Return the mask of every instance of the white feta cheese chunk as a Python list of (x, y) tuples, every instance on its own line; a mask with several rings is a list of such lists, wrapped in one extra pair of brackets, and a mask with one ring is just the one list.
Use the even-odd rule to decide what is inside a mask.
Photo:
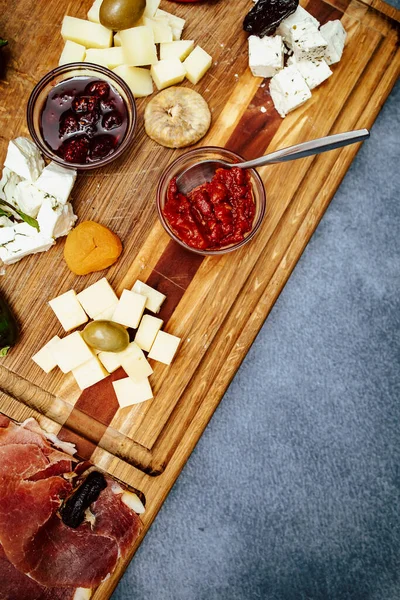
[(77, 217), (73, 212), (72, 205), (68, 203), (64, 205), (58, 203), (56, 199), (48, 195), (44, 200), (37, 216), (37, 218), (41, 234), (47, 237), (57, 238), (66, 235), (72, 228), (77, 218)]
[(279, 26), (276, 31), (277, 34), (282, 36), (287, 44), (291, 45), (291, 38), (292, 32), (297, 30), (300, 26), (306, 22), (310, 23), (314, 25), (318, 28), (320, 24), (318, 20), (299, 5), (295, 12), (281, 22)]
[(22, 178), (31, 181), (36, 181), (38, 178), (45, 165), (42, 157), (36, 145), (30, 140), (23, 137), (19, 137), (9, 142), (6, 159), (3, 165), (7, 167)]
[(311, 91), (332, 75), (332, 72), (325, 60), (297, 61), (294, 55), (288, 58), (287, 65), (294, 64), (304, 78)]
[(15, 201), (18, 208), (26, 214), (32, 217), (36, 218), (40, 208), (46, 197), (46, 194), (40, 190), (33, 184), (26, 180), (19, 183), (16, 187), (15, 194)]
[(15, 239), (15, 229), (13, 225), (11, 223), (11, 226), (4, 227), (0, 227), (0, 246), (1, 246)]
[[(6, 265), (12, 264), (31, 254), (46, 251), (55, 243), (53, 239), (46, 238), (38, 233), (35, 228), (32, 227), (25, 223), (15, 225), (15, 232), (16, 234), (14, 240), (0, 247), (0, 257)], [(29, 235), (21, 232), (23, 231), (22, 226), (29, 228)]]
[(334, 64), (340, 61), (342, 56), (343, 51), (347, 35), (345, 30), (340, 20), (336, 20), (328, 22), (319, 29), (321, 34), (327, 42), (327, 46), (324, 57), (328, 65)]
[(307, 21), (304, 21), (296, 30), (292, 30), (291, 37), (291, 46), (297, 61), (304, 60), (320, 59), (324, 58), (325, 53), (328, 43), (314, 24)]
[(0, 227), (3, 228), (13, 227), (14, 225), (13, 221), (6, 216), (0, 216)]
[(276, 109), (281, 117), (285, 117), (286, 114), (305, 103), (311, 97), (311, 93), (304, 78), (294, 64), (284, 68), (271, 79), (270, 86), (270, 93)]
[(21, 177), (5, 166), (2, 173), (2, 178), (0, 182), (0, 199), (5, 200), (9, 203), (15, 205), (15, 193), (17, 185), (22, 181)]
[(249, 65), (253, 75), (259, 77), (271, 77), (284, 67), (284, 51), (283, 42), (281, 36), (266, 36), (262, 38), (253, 35), (248, 38), (249, 42)]
[(62, 204), (66, 204), (77, 177), (77, 171), (74, 169), (67, 169), (53, 162), (52, 162), (44, 168), (41, 174), (35, 183), (38, 188), (54, 197)]

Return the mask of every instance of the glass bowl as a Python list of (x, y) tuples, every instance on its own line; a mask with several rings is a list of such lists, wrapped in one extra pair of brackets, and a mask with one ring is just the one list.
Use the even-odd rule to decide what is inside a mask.
[(220, 159), (232, 163), (243, 162), (244, 158), (237, 154), (229, 150), (223, 148), (210, 146), (193, 149), (183, 154), (170, 164), (163, 173), (160, 180), (157, 191), (157, 208), (159, 217), (165, 230), (172, 239), (186, 249), (197, 254), (206, 256), (211, 255), (219, 255), (234, 251), (240, 248), (246, 244), (252, 239), (259, 229), (266, 211), (266, 196), (263, 183), (258, 173), (253, 169), (249, 169), (254, 201), (256, 210), (251, 231), (247, 233), (242, 241), (225, 247), (206, 250), (193, 248), (181, 240), (176, 234), (164, 216), (163, 211), (166, 202), (168, 186), (170, 182), (174, 177), (178, 177), (183, 171), (200, 161)]
[[(129, 146), (133, 139), (135, 131), (137, 114), (135, 101), (131, 91), (125, 82), (114, 72), (104, 67), (90, 63), (77, 62), (64, 65), (56, 68), (43, 77), (35, 86), (30, 96), (27, 107), (27, 121), (30, 134), (33, 139), (44, 155), (55, 162), (67, 168), (74, 168), (80, 170), (89, 170), (103, 166), (117, 159)], [(125, 135), (121, 143), (112, 154), (93, 162), (84, 164), (68, 162), (64, 160), (49, 147), (43, 138), (40, 125), (41, 113), (48, 95), (54, 86), (66, 80), (78, 76), (94, 77), (107, 82), (120, 94), (126, 105), (128, 122)]]

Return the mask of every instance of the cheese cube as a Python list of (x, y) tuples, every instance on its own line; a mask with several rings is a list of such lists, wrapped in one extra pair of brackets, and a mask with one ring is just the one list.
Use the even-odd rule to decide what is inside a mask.
[(116, 302), (115, 304), (106, 309), (92, 318), (95, 320), (104, 320), (111, 321), (117, 304)]
[(199, 46), (197, 46), (185, 60), (183, 63), (183, 65), (186, 71), (186, 76), (189, 81), (193, 84), (197, 84), (211, 66), (212, 64), (212, 57)]
[(135, 382), (128, 377), (112, 382), (117, 399), (121, 408), (123, 408), (149, 400), (154, 397), (148, 379), (144, 379), (139, 382)]
[(284, 50), (282, 38), (278, 35), (273, 37), (272, 36), (268, 36), (261, 38), (253, 35), (248, 38), (249, 42), (249, 65), (253, 75), (259, 77), (271, 77), (284, 67)]
[(101, 5), (103, 0), (94, 0), (93, 4), (89, 10), (87, 14), (87, 19), (92, 22), (96, 23), (100, 23), (100, 18), (99, 14)]
[(146, 303), (145, 308), (150, 311), (157, 314), (160, 310), (162, 304), (166, 298), (165, 295), (139, 280), (137, 280), (131, 290), (146, 297)]
[(152, 65), (157, 62), (157, 58), (156, 47), (154, 41), (153, 30), (145, 26), (138, 26), (119, 32), (125, 60), (125, 63), (130, 66), (139, 66)]
[(325, 51), (324, 57), (328, 65), (334, 64), (340, 61), (343, 51), (347, 35), (345, 30), (340, 20), (336, 20), (332, 21), (329, 21), (320, 28), (320, 32), (324, 39), (327, 41), (328, 45)]
[(85, 62), (88, 62), (104, 66), (110, 69), (113, 69), (118, 66), (124, 64), (124, 60), (125, 61), (123, 52), (122, 47), (111, 47), (113, 48), (97, 49), (88, 49), (86, 53)]
[(117, 305), (113, 315), (112, 320), (122, 325), (136, 329), (138, 326), (142, 317), (145, 307), (146, 301), (145, 297), (129, 290), (123, 290), (122, 294)]
[(144, 13), (145, 18), (146, 17), (150, 17), (150, 18), (154, 16), (157, 10), (161, 0), (146, 0), (146, 5)]
[(163, 324), (163, 322), (161, 319), (154, 317), (150, 315), (143, 315), (141, 322), (138, 329), (134, 340), (137, 345), (143, 350), (148, 352), (151, 348), (157, 335)]
[(165, 364), (169, 365), (172, 361), (176, 352), (180, 342), (180, 338), (162, 331), (159, 331), (148, 355), (148, 357)]
[(133, 381), (138, 382), (149, 377), (153, 372), (153, 370), (142, 351), (140, 356), (132, 354), (128, 354), (123, 357), (121, 361), (121, 365), (127, 374)]
[(113, 39), (114, 45), (115, 47), (121, 46), (121, 41), (120, 34), (118, 31), (114, 36), (114, 41)]
[(89, 317), (95, 319), (99, 313), (102, 313), (111, 307), (115, 308), (118, 302), (118, 298), (111, 286), (105, 277), (96, 282), (77, 294), (77, 299)]
[(125, 490), (121, 497), (121, 501), (137, 514), (143, 514), (145, 511), (145, 507), (142, 502), (136, 494)]
[(37, 147), (31, 140), (23, 137), (19, 137), (10, 141), (8, 146), (6, 159), (3, 166), (7, 167), (22, 178), (32, 182), (36, 181), (44, 167), (45, 164)]
[(292, 30), (291, 37), (291, 44), (295, 57), (297, 61), (303, 60), (322, 59), (324, 56), (328, 44), (316, 26), (312, 23), (304, 22), (296, 30)]
[(101, 351), (98, 355), (99, 360), (100, 360), (107, 370), (107, 371), (111, 373), (118, 369), (122, 364), (122, 360), (129, 356), (139, 357), (144, 355), (135, 342), (131, 342), (126, 349), (120, 352), (109, 352)]
[(290, 65), (279, 72), (270, 80), (270, 93), (276, 109), (281, 117), (285, 117), (286, 114), (305, 103), (311, 96), (310, 90), (305, 80), (294, 64)]
[(93, 356), (88, 361), (84, 363), (73, 369), (72, 368), (72, 373), (78, 385), (81, 390), (85, 389), (95, 384), (106, 377), (108, 374), (100, 362), (97, 357)]
[(89, 48), (109, 48), (112, 44), (113, 32), (100, 24), (65, 15), (62, 24), (61, 34), (64, 40), (70, 40)]
[(172, 30), (168, 23), (167, 19), (152, 19), (147, 17), (143, 17), (144, 25), (152, 29), (154, 37), (154, 42), (157, 43), (172, 42), (173, 39)]
[(40, 190), (30, 182), (25, 180), (17, 184), (15, 191), (15, 201), (20, 210), (21, 210), (26, 214), (32, 217), (36, 218), (40, 208), (45, 198), (45, 193)]
[(126, 66), (128, 65), (122, 65), (112, 70), (126, 82), (135, 98), (144, 97), (153, 93), (153, 81), (149, 70), (145, 68)]
[(69, 290), (69, 291), (49, 301), (49, 304), (63, 327), (65, 331), (69, 331), (87, 322), (88, 318), (79, 302), (78, 301), (77, 296), (74, 290)]
[(41, 190), (54, 197), (62, 204), (66, 204), (76, 180), (77, 175), (77, 171), (74, 169), (65, 168), (51, 161), (44, 169), (35, 183), (35, 186)]
[(0, 199), (5, 200), (13, 205), (17, 204), (15, 203), (15, 194), (17, 185), (22, 181), (21, 177), (6, 167), (3, 168), (2, 177), (0, 183)]
[(166, 18), (170, 27), (171, 27), (173, 36), (173, 40), (180, 40), (184, 27), (185, 23), (185, 19), (179, 17), (161, 9), (157, 9), (154, 16), (156, 19), (161, 18)]
[(48, 342), (33, 356), (32, 355), (32, 360), (43, 370), (48, 373), (57, 366), (57, 363), (53, 351), (55, 346), (60, 340), (59, 336), (56, 335)]
[(288, 58), (287, 65), (294, 64), (304, 78), (310, 90), (315, 88), (332, 75), (332, 72), (325, 60), (297, 61), (296, 60), (294, 55)]
[(41, 234), (49, 238), (57, 238), (66, 235), (72, 228), (78, 217), (73, 213), (72, 205), (68, 203), (64, 205), (60, 204), (53, 198), (49, 196), (44, 199), (41, 207), (37, 216), (37, 219)]
[(93, 590), (90, 588), (84, 588), (80, 587), (75, 590), (72, 600), (89, 600), (92, 596)]
[(80, 333), (76, 331), (63, 338), (54, 346), (53, 351), (54, 357), (58, 365), (63, 373), (67, 373), (69, 372), (90, 360), (94, 356), (90, 349), (84, 341)]
[(194, 40), (180, 40), (176, 41), (162, 43), (160, 45), (160, 60), (171, 58), (177, 58), (181, 61), (185, 60), (185, 59), (192, 51), (194, 47)]
[(77, 43), (70, 40), (66, 40), (64, 47), (59, 59), (58, 65), (60, 66), (71, 63), (76, 62), (80, 62), (84, 61), (86, 50), (85, 46)]
[(178, 83), (182, 82), (185, 77), (186, 73), (184, 66), (178, 58), (171, 58), (169, 59), (161, 60), (156, 64), (151, 66), (151, 75), (158, 89), (161, 90)]
[(278, 35), (282, 36), (286, 43), (290, 46), (292, 37), (292, 32), (299, 28), (303, 24), (306, 22), (310, 23), (314, 25), (318, 28), (320, 24), (319, 21), (299, 5), (295, 12), (290, 15), (285, 19), (281, 22), (276, 32)]

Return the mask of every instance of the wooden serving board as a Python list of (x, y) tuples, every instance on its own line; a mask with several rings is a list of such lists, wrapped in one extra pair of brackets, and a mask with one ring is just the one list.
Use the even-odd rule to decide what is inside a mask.
[[(300, 161), (260, 169), (267, 193), (267, 213), (259, 234), (242, 250), (220, 257), (202, 258), (179, 248), (164, 232), (156, 217), (155, 191), (162, 170), (181, 153), (158, 146), (144, 134), (143, 112), (148, 99), (138, 101), (139, 124), (134, 145), (121, 159), (100, 170), (79, 176), (73, 193), (75, 210), (80, 220), (93, 219), (111, 227), (124, 242), (124, 252), (118, 263), (106, 272), (76, 278), (62, 260), (63, 240), (46, 254), (33, 256), (7, 268), (0, 285), (23, 328), (20, 342), (0, 365), (0, 410), (19, 420), (33, 414), (43, 425), (78, 443), (79, 453), (146, 494), (148, 508), (144, 516), (144, 536), (278, 296), (356, 154), (357, 145)], [(349, 34), (342, 61), (333, 67), (334, 75), (314, 92), (311, 100), (282, 120), (273, 108), (267, 83), (250, 75), (246, 37), (240, 22), (253, 3), (247, 0), (218, 0), (192, 5), (180, 5), (162, 0), (161, 7), (187, 19), (184, 38), (194, 40), (214, 56), (214, 66), (195, 89), (204, 95), (211, 108), (214, 123), (201, 145), (224, 146), (248, 158), (306, 140), (338, 132), (371, 126), (398, 76), (400, 65), (398, 47), (398, 12), (378, 0), (365, 1), (353, 0), (310, 0), (303, 5), (323, 23), (339, 17)], [(105, 275), (118, 293), (139, 278), (168, 295), (162, 311), (164, 329), (183, 338), (180, 350), (171, 368), (156, 364), (152, 378), (155, 400), (120, 411), (109, 378), (81, 394), (71, 377), (57, 373), (46, 375), (29, 359), (48, 339), (63, 332), (46, 301), (72, 288), (78, 292)], [(64, 13), (84, 18), (92, 0), (47, 3), (30, 0), (0, 0), (0, 34), (9, 39), (8, 62), (0, 84), (0, 158), (3, 162), (9, 139), (28, 133), (25, 118), (26, 103), (35, 82), (57, 64), (62, 45), (60, 26)], [(95, 600), (108, 598), (127, 564), (121, 564), (115, 574), (94, 593)], [(111, 377), (123, 377), (121, 370)]]

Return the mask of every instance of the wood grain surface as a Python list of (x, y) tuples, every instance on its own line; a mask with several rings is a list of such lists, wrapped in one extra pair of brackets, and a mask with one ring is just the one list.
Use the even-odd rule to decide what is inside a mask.
[[(267, 192), (267, 213), (259, 234), (244, 249), (224, 256), (203, 258), (184, 251), (167, 237), (156, 218), (155, 191), (162, 169), (182, 152), (162, 149), (144, 135), (143, 112), (147, 99), (138, 100), (139, 125), (134, 146), (118, 162), (79, 177), (73, 193), (75, 211), (81, 219), (94, 219), (112, 228), (123, 240), (124, 252), (118, 263), (106, 272), (78, 278), (68, 271), (62, 259), (63, 241), (46, 254), (33, 256), (8, 268), (0, 281), (0, 286), (23, 327), (20, 343), (0, 365), (0, 410), (19, 420), (33, 414), (48, 428), (78, 443), (79, 453), (146, 494), (148, 508), (144, 517), (144, 536), (287, 280), (358, 150), (356, 145), (315, 157), (259, 169)], [(163, 1), (160, 7), (187, 18), (186, 39), (193, 39), (213, 55), (214, 65), (198, 86), (184, 84), (201, 92), (209, 103), (213, 117), (212, 127), (201, 145), (224, 146), (248, 158), (309, 139), (351, 129), (371, 126), (398, 76), (400, 66), (398, 47), (398, 12), (378, 0), (366, 2), (342, 0), (312, 0), (303, 4), (322, 22), (340, 17), (349, 35), (342, 61), (333, 67), (334, 75), (314, 92), (311, 100), (282, 120), (273, 108), (267, 83), (250, 75), (246, 37), (240, 22), (252, 3), (246, 0), (234, 2), (222, 0), (194, 5), (180, 5)], [(164, 329), (183, 338), (180, 350), (171, 368), (156, 364), (152, 378), (155, 400), (119, 411), (109, 378), (81, 394), (71, 377), (56, 372), (47, 376), (29, 359), (49, 337), (63, 333), (46, 301), (72, 287), (78, 292), (105, 275), (118, 292), (140, 278), (167, 294), (168, 300), (163, 308)], [(25, 109), (30, 92), (39, 78), (56, 65), (63, 44), (59, 32), (63, 14), (84, 17), (92, 1), (46, 3), (29, 0), (0, 1), (0, 33), (9, 39), (7, 65), (0, 82), (0, 161), (4, 159), (8, 140), (27, 133)], [(108, 598), (128, 562), (120, 564), (115, 574), (95, 592), (95, 600)], [(112, 377), (124, 376), (122, 370)], [(141, 541), (132, 548), (131, 557)]]

